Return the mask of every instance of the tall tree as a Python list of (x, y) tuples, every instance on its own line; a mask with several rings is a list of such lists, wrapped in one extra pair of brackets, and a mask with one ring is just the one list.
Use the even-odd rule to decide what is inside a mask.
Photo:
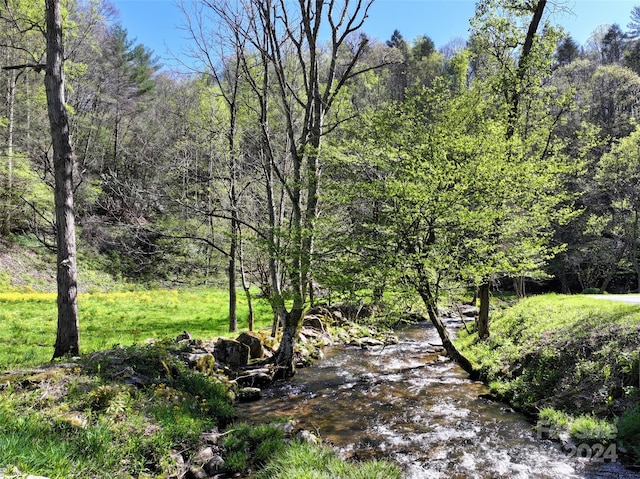
[(75, 159), (70, 136), (68, 116), (65, 101), (65, 90), (63, 76), (63, 62), (64, 58), (62, 16), (60, 0), (46, 0), (46, 36), (47, 48), (45, 81), (48, 109), (53, 147), (53, 159), (55, 179), (55, 199), (57, 242), (57, 282), (58, 326), (53, 358), (60, 357), (69, 354), (79, 354), (79, 335), (78, 318), (75, 222), (73, 198), (74, 184), (73, 176)]
[[(204, 4), (213, 18), (207, 18), (202, 8), (196, 7), (191, 15), (182, 5), (188, 24), (187, 28), (193, 40), (195, 57), (204, 65), (206, 74), (212, 78), (218, 94), (225, 106), (224, 112), (216, 112), (225, 119), (223, 127), (226, 145), (223, 152), (226, 162), (221, 168), (225, 171), (227, 204), (224, 214), (229, 220), (229, 230), (228, 265), (227, 270), (229, 298), (229, 331), (236, 331), (238, 327), (236, 307), (237, 299), (237, 275), (241, 244), (239, 169), (241, 150), (239, 143), (241, 137), (240, 124), (241, 104), (244, 100), (241, 96), (244, 79), (242, 68), (244, 61), (244, 56), (249, 54), (246, 47), (247, 39), (239, 28), (240, 19), (231, 16), (226, 1), (206, 1)], [(250, 305), (252, 300), (247, 287), (244, 292)], [(210, 30), (211, 26), (206, 24), (208, 19), (214, 25), (215, 33)]]
[(631, 19), (627, 26), (628, 30), (628, 34), (631, 39), (635, 40), (640, 38), (640, 6), (637, 5), (632, 8), (630, 15)]
[(640, 291), (640, 262), (639, 258), (640, 230), (640, 192), (638, 186), (640, 182), (640, 161), (638, 154), (640, 147), (640, 128), (636, 128), (631, 134), (615, 143), (609, 152), (603, 155), (598, 165), (596, 179), (604, 195), (608, 207), (606, 212), (600, 217), (600, 221), (606, 223), (606, 228), (610, 235), (616, 234), (623, 241), (624, 247), (620, 250), (626, 254), (633, 267), (637, 278), (636, 291)]
[[(333, 127), (331, 115), (340, 93), (350, 80), (365, 71), (357, 67), (366, 50), (368, 38), (356, 35), (367, 16), (372, 0), (357, 0), (314, 2), (289, 2), (282, 0), (250, 0), (239, 6), (243, 13), (229, 4), (228, 24), (246, 36), (247, 42), (257, 55), (257, 62), (246, 61), (243, 68), (251, 73), (252, 87), (259, 97), (258, 119), (261, 129), (262, 153), (269, 163), (264, 170), (268, 185), (267, 195), (272, 196), (274, 182), (279, 182), (285, 194), (290, 215), (290, 235), (286, 261), (288, 285), (292, 300), (291, 308), (287, 308), (284, 295), (276, 288), (272, 289), (272, 305), (283, 326), (283, 334), (276, 360), (284, 375), (294, 374), (294, 344), (312, 289), (312, 273), (320, 181), (323, 138)], [(283, 126), (284, 140), (279, 146), (271, 134), (271, 120), (277, 114)], [(269, 201), (270, 218), (275, 219), (276, 198)], [(238, 24), (237, 19), (245, 19), (246, 23)], [(329, 41), (323, 46), (323, 38)]]
[(603, 38), (602, 43), (602, 64), (610, 64), (619, 63), (622, 58), (625, 45), (624, 46), (625, 39), (623, 33), (618, 24), (612, 24), (609, 28)]
[(556, 60), (559, 66), (565, 66), (571, 63), (575, 60), (579, 58), (580, 54), (580, 49), (578, 45), (572, 37), (568, 36), (562, 40), (558, 46), (556, 53)]
[(408, 73), (409, 46), (407, 42), (398, 30), (395, 29), (390, 39), (386, 42), (386, 46), (396, 50), (400, 57), (398, 62), (394, 65), (390, 66), (390, 74), (389, 85), (391, 98), (398, 100), (404, 99), (405, 91), (408, 85), (407, 75)]
[[(508, 111), (507, 119), (506, 142), (521, 139), (525, 141), (540, 134), (550, 139), (551, 131), (542, 132), (535, 123), (542, 117), (537, 114), (531, 114), (531, 106), (539, 103), (544, 76), (550, 75), (550, 61), (552, 50), (557, 45), (558, 33), (548, 25), (539, 33), (547, 4), (546, 0), (527, 2), (512, 0), (505, 2), (497, 2), (493, 0), (483, 0), (477, 4), (472, 33), (473, 44), (479, 56), (486, 58), (484, 68), (478, 70), (489, 82), (493, 82), (501, 98), (495, 98), (499, 102), (503, 101)], [(480, 292), (480, 308), (478, 322), (479, 335), (486, 338), (489, 334), (489, 300), (490, 276), (486, 276), (479, 286)], [(543, 140), (541, 154), (545, 157), (547, 149)], [(520, 155), (517, 149), (513, 151), (514, 156)]]

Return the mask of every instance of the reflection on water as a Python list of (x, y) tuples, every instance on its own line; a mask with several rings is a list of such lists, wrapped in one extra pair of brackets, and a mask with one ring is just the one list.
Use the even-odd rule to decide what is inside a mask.
[(336, 348), (326, 351), (326, 359), (317, 362), (313, 367), (299, 370), (293, 380), (264, 390), (264, 400), (240, 406), (242, 417), (259, 422), (280, 418), (295, 418), (301, 427), (317, 432), (324, 439), (332, 442), (345, 457), (368, 458), (373, 457), (390, 458), (402, 464), (407, 478), (423, 479), (450, 478), (550, 478), (619, 478), (623, 479), (640, 478), (640, 474), (625, 470), (618, 463), (606, 464), (568, 457), (557, 444), (537, 439), (531, 425), (523, 416), (513, 412), (505, 405), (479, 398), (488, 389), (481, 383), (469, 381), (465, 372), (439, 355), (437, 332), (428, 324), (408, 328), (400, 334), (400, 344), (372, 349)]

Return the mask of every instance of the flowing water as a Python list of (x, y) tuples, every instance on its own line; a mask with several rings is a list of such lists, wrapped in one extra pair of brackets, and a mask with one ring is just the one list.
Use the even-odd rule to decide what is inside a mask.
[(293, 380), (266, 389), (262, 400), (241, 406), (241, 416), (258, 422), (295, 417), (299, 426), (316, 432), (325, 440), (331, 441), (343, 456), (365, 459), (373, 457), (393, 459), (404, 467), (404, 477), (412, 479), (451, 478), (553, 478), (618, 478), (623, 479), (640, 478), (640, 474), (625, 469), (617, 462), (601, 462), (573, 457), (562, 451), (558, 443), (537, 438), (532, 425), (525, 417), (512, 411), (506, 405), (481, 398), (488, 391), (484, 384), (467, 380), (467, 374), (456, 365), (439, 355), (441, 343), (434, 328), (427, 323), (406, 329), (399, 334), (400, 344), (370, 349), (347, 347), (332, 348), (326, 351), (326, 358), (307, 368), (299, 370)]

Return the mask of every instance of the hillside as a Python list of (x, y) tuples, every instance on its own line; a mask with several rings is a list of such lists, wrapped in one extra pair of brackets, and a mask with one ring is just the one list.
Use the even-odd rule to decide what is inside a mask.
[[(55, 255), (37, 242), (26, 237), (16, 237), (16, 241), (10, 241), (0, 237), (0, 291), (19, 291), (56, 292), (56, 284)], [(83, 262), (82, 253), (79, 253), (81, 256), (78, 262), (78, 284), (80, 292), (113, 290), (118, 283), (112, 276), (98, 269), (92, 268), (86, 265), (96, 262), (87, 257)]]

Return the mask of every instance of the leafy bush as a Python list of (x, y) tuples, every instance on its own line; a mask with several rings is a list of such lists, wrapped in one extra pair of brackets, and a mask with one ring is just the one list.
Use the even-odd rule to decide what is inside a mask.
[(640, 398), (640, 388), (638, 371), (640, 355), (640, 313), (637, 306), (576, 296), (546, 295), (525, 299), (509, 310), (494, 316), (491, 337), (484, 341), (478, 340), (477, 335), (461, 331), (457, 344), (475, 363), (498, 397), (532, 413), (538, 413), (541, 420), (546, 420), (555, 427), (571, 434), (577, 443), (607, 443), (618, 438), (629, 451), (640, 454), (640, 415), (635, 406)]
[(617, 423), (618, 427), (618, 436), (623, 445), (636, 455), (640, 457), (640, 411), (636, 408), (631, 408), (619, 418)]

